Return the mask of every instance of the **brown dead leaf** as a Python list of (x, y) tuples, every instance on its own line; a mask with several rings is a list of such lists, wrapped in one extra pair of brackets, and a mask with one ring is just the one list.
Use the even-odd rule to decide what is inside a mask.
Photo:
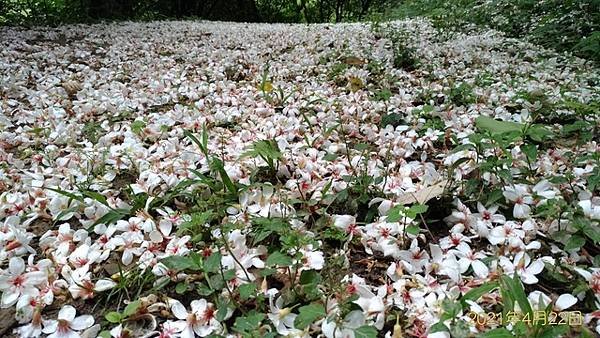
[(345, 64), (353, 66), (360, 66), (366, 63), (365, 61), (357, 57), (351, 56), (347, 57), (345, 57), (343, 61)]

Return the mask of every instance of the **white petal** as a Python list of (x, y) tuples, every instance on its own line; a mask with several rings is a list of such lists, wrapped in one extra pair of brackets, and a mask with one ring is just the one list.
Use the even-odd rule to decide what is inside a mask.
[(90, 327), (94, 324), (94, 318), (90, 315), (84, 315), (77, 317), (72, 320), (70, 326), (73, 330), (79, 331)]
[(2, 303), (2, 307), (5, 308), (14, 305), (17, 301), (20, 294), (20, 292), (7, 290), (2, 294), (1, 303)]
[(483, 278), (487, 277), (489, 273), (489, 269), (488, 268), (484, 263), (479, 260), (475, 260), (471, 264), (475, 273), (479, 278)]
[(542, 260), (540, 259), (538, 259), (532, 263), (526, 268), (527, 272), (535, 275), (541, 273), (544, 268), (544, 264)]
[(69, 305), (65, 305), (59, 312), (58, 315), (58, 319), (61, 320), (61, 319), (70, 322), (74, 319), (76, 314), (76, 310), (74, 307)]
[(96, 282), (94, 290), (100, 292), (105, 291), (112, 288), (116, 285), (116, 282), (113, 281), (108, 279), (102, 279)]
[(525, 218), (529, 215), (530, 211), (530, 207), (528, 205), (524, 204), (515, 204), (514, 207), (513, 212), (513, 216), (516, 218)]
[(45, 273), (41, 271), (34, 271), (26, 274), (27, 282), (30, 285), (37, 285), (46, 282), (47, 278)]
[(47, 334), (52, 333), (56, 331), (58, 325), (58, 321), (56, 320), (47, 320), (43, 321), (44, 327), (42, 331), (43, 332)]
[(22, 273), (25, 269), (25, 265), (24, 260), (20, 257), (12, 257), (9, 262), (9, 270), (10, 274), (14, 275), (18, 275)]
[(188, 314), (187, 310), (185, 308), (180, 302), (176, 300), (172, 302), (171, 306), (171, 310), (174, 316), (177, 318), (182, 320), (187, 318)]
[(572, 306), (577, 303), (577, 298), (570, 294), (562, 294), (557, 300), (555, 306), (557, 310), (561, 311), (566, 309)]

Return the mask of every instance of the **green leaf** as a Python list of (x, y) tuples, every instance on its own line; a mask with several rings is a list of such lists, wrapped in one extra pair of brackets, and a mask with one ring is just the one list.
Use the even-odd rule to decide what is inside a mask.
[(600, 230), (599, 230), (591, 224), (590, 220), (580, 217), (578, 217), (574, 219), (573, 224), (574, 227), (580, 230), (589, 238), (596, 244), (600, 244)]
[(571, 250), (578, 249), (585, 245), (586, 240), (584, 237), (577, 235), (572, 235), (567, 242), (564, 249), (566, 251)]
[(260, 276), (265, 277), (275, 274), (277, 271), (276, 269), (268, 268), (264, 268), (266, 269), (261, 269), (259, 272)]
[(208, 152), (203, 143), (199, 141), (197, 137), (193, 135), (194, 134), (189, 131), (185, 130), (183, 132), (186, 137), (190, 138), (190, 140), (197, 145), (204, 154), (206, 156), (208, 156)]
[[(542, 331), (538, 333), (539, 334), (535, 337), (544, 338), (560, 338), (565, 337), (565, 335), (569, 330), (569, 326), (567, 325), (563, 325), (553, 326), (547, 325), (541, 327)], [(583, 333), (579, 336), (579, 338), (586, 337)]]
[(142, 130), (146, 127), (146, 123), (144, 121), (140, 120), (136, 120), (131, 123), (131, 128), (132, 132), (136, 134), (140, 134)]
[(193, 261), (190, 257), (176, 255), (174, 256), (169, 256), (161, 260), (162, 263), (170, 269), (180, 271), (184, 270), (189, 269), (195, 265)]
[(326, 316), (326, 312), (324, 306), (318, 303), (314, 303), (309, 305), (303, 306), (299, 308), (299, 313), (294, 322), (295, 327), (302, 330), (318, 319)]
[(247, 283), (249, 284), (244, 284), (240, 285), (238, 289), (240, 294), (240, 299), (245, 300), (251, 298), (255, 296), (257, 287), (255, 283)]
[(106, 314), (105, 317), (106, 320), (111, 323), (120, 323), (122, 319), (122, 317), (120, 313), (113, 311)]
[(45, 189), (53, 191), (70, 198), (70, 199), (75, 200), (82, 202), (84, 202), (84, 197), (82, 196), (77, 195), (73, 193), (63, 190), (59, 188), (52, 188), (49, 187), (45, 188)]
[(137, 312), (141, 305), (141, 301), (139, 299), (128, 304), (125, 308), (123, 312), (123, 317), (128, 317)]
[(537, 146), (534, 144), (525, 144), (520, 147), (521, 149), (525, 154), (527, 158), (530, 162), (535, 162), (537, 158)]
[(499, 287), (499, 283), (496, 281), (492, 282), (489, 282), (482, 285), (476, 288), (474, 288), (470, 290), (466, 293), (464, 295), (461, 299), (463, 306), (467, 305), (465, 301), (468, 300), (475, 301), (475, 302), (482, 296), (486, 294), (488, 294), (493, 290)]
[(175, 290), (177, 294), (182, 294), (186, 292), (187, 290), (187, 283), (183, 282), (180, 282), (176, 285)]
[(447, 326), (441, 321), (436, 323), (429, 329), (430, 334), (431, 333), (440, 332), (449, 332), (449, 330)]
[(519, 305), (520, 309), (525, 313), (529, 313), (530, 318), (533, 318), (533, 312), (530, 304), (525, 293), (525, 291), (520, 279), (516, 273), (513, 278), (511, 278), (505, 275), (501, 276), (500, 283), (502, 289), (506, 290)]
[(124, 213), (116, 210), (112, 210), (107, 213), (94, 222), (94, 224), (88, 228), (93, 228), (95, 225), (100, 224), (104, 224), (108, 225), (114, 223), (115, 223), (125, 217), (128, 213)]
[(405, 207), (402, 205), (397, 205), (393, 207), (388, 211), (388, 212), (386, 220), (388, 222), (397, 222), (401, 220), (404, 216)]
[(262, 321), (264, 320), (265, 316), (264, 314), (253, 311), (245, 316), (236, 318), (234, 325), (233, 330), (240, 333), (249, 333), (256, 330), (260, 327)]
[(420, 214), (424, 213), (428, 210), (428, 206), (426, 205), (420, 204), (416, 204), (412, 206), (411, 206), (409, 210), (414, 213), (416, 214)]
[(357, 143), (354, 147), (355, 150), (359, 151), (363, 151), (368, 149), (369, 147), (369, 145), (365, 143)]
[(329, 162), (335, 161), (338, 157), (338, 155), (333, 153), (328, 153), (322, 158), (326, 161), (330, 161)]
[(510, 132), (520, 132), (523, 126), (521, 124), (513, 122), (503, 121), (496, 120), (492, 118), (484, 116), (478, 116), (475, 121), (477, 128), (487, 131), (493, 134), (503, 133)]
[(309, 284), (315, 284), (321, 281), (321, 277), (317, 271), (313, 270), (303, 270), (301, 274), (300, 279), (300, 283), (304, 285)]
[(229, 269), (231, 270), (224, 271), (222, 277), (224, 280), (229, 281), (230, 281), (236, 278), (236, 270), (234, 269)]
[(266, 264), (269, 266), (291, 266), (293, 263), (292, 258), (278, 251), (269, 255), (267, 259)]
[(225, 318), (228, 312), (229, 307), (228, 303), (227, 303), (223, 301), (218, 301), (217, 304), (218, 311), (215, 317), (218, 321), (223, 321)]
[(94, 191), (87, 190), (83, 190), (81, 193), (85, 196), (97, 201), (102, 204), (108, 206), (107, 200), (106, 197), (99, 193)]
[(198, 283), (196, 290), (198, 294), (202, 296), (206, 296), (211, 295), (214, 291), (206, 285), (202, 283), (200, 283), (199, 285)]
[(457, 320), (459, 321), (456, 321), (451, 325), (449, 329), (452, 338), (453, 337), (468, 337), (470, 333), (470, 326), (466, 321), (462, 320)]
[(222, 257), (220, 252), (213, 252), (209, 257), (205, 259), (204, 263), (204, 267), (203, 267), (205, 272), (216, 272), (220, 270), (221, 259)]
[(376, 338), (378, 332), (374, 327), (366, 325), (364, 325), (354, 330), (354, 337), (357, 338)]
[(406, 227), (406, 231), (408, 234), (415, 235), (415, 236), (419, 234), (420, 230), (421, 229), (417, 226), (413, 225), (410, 225)]
[(487, 200), (486, 205), (489, 206), (504, 198), (503, 195), (503, 193), (501, 189), (495, 189), (493, 190), (487, 194)]
[(237, 195), (237, 189), (225, 170), (224, 167), (223, 163), (218, 158), (214, 157), (213, 157), (210, 163), (210, 168), (218, 172), (220, 177), (223, 182), (225, 186), (232, 194)]
[(553, 132), (546, 128), (545, 126), (536, 124), (530, 127), (527, 131), (527, 136), (533, 140), (534, 141), (538, 142), (542, 142), (546, 140), (551, 138), (554, 135)]
[(448, 319), (452, 319), (458, 316), (462, 311), (462, 305), (460, 302), (448, 299), (445, 299), (442, 303), (442, 308), (444, 311), (444, 313), (442, 317), (442, 320)]
[(478, 337), (481, 338), (510, 338), (514, 337), (512, 333), (508, 330), (505, 328), (498, 328), (486, 332), (479, 335)]
[(112, 337), (110, 333), (110, 331), (105, 330), (103, 331), (98, 334), (98, 337), (103, 338), (110, 338)]

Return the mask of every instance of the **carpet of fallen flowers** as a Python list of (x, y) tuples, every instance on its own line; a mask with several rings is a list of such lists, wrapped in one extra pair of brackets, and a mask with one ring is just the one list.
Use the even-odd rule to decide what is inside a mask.
[(0, 335), (4, 337), (350, 337), (594, 337), (600, 333), (600, 147), (599, 139), (600, 71), (583, 60), (555, 53), (492, 31), (464, 33), (441, 32), (422, 19), (382, 24), (300, 25), (193, 22), (118, 23), (30, 29), (0, 28)]

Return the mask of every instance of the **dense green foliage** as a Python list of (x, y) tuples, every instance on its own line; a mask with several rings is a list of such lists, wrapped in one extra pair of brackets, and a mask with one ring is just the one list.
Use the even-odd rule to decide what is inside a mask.
[(57, 25), (62, 23), (91, 22), (99, 20), (152, 20), (172, 18), (197, 18), (215, 20), (258, 22), (334, 22), (362, 20), (372, 18), (388, 20), (419, 16), (425, 16), (433, 20), (436, 26), (445, 30), (463, 29), (472, 25), (485, 26), (505, 32), (509, 37), (526, 38), (537, 44), (560, 51), (568, 51), (585, 58), (600, 61), (600, 0), (457, 0), (453, 1), (435, 0), (227, 0), (221, 0), (0, 0), (0, 25), (20, 25), (29, 26), (42, 24)]
[(32, 25), (47, 24), (54, 25), (62, 23), (87, 22), (104, 19), (119, 19), (152, 20), (170, 18), (187, 18), (191, 17), (214, 20), (222, 20), (256, 22), (337, 22), (351, 20), (361, 20), (374, 11), (381, 11), (386, 6), (390, 6), (393, 1), (388, 0), (218, 0), (0, 0), (0, 24), (17, 25)]
[(485, 26), (505, 32), (509, 37), (526, 38), (540, 45), (560, 51), (570, 51), (580, 56), (600, 61), (600, 0), (457, 0), (453, 1), (435, 0), (406, 0), (388, 10), (385, 17), (391, 19), (419, 16), (426, 16), (432, 19), (438, 27), (446, 29), (463, 28), (471, 24)]

